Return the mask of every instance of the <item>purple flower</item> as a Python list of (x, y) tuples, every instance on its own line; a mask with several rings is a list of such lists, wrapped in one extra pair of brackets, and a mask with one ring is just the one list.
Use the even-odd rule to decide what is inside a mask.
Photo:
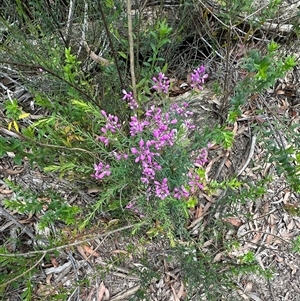
[(112, 154), (116, 159), (117, 160), (119, 161), (123, 159), (125, 160), (128, 159), (128, 155), (124, 153), (113, 151)]
[(195, 69), (191, 75), (191, 87), (194, 89), (204, 90), (203, 89), (202, 85), (204, 84), (204, 81), (207, 77), (208, 79), (208, 74), (205, 74), (205, 73), (206, 70), (204, 66), (200, 66), (196, 69)]
[(149, 180), (154, 180), (155, 174), (155, 172), (153, 166), (150, 165), (145, 162), (143, 162), (142, 165), (143, 169), (142, 174), (146, 177), (142, 177), (141, 180), (144, 184), (149, 183)]
[(135, 202), (129, 202), (125, 208), (128, 209), (132, 209), (135, 204)]
[(129, 93), (124, 90), (122, 90), (122, 92), (124, 95), (123, 100), (127, 101), (129, 106), (131, 110), (134, 110), (138, 108), (138, 104), (134, 98), (133, 99), (133, 94), (134, 93), (130, 92)]
[(157, 79), (155, 76), (152, 80), (153, 80), (155, 84), (152, 88), (158, 92), (161, 92), (167, 94), (169, 89), (170, 81), (169, 82), (168, 77), (165, 76), (164, 73), (159, 72)]
[(160, 170), (161, 166), (154, 160), (154, 156), (158, 156), (158, 153), (153, 152), (150, 148), (154, 142), (151, 140), (146, 142), (146, 143), (142, 140), (140, 140), (139, 145), (139, 149), (135, 148), (131, 149), (132, 154), (136, 155), (137, 156), (135, 160), (136, 163), (140, 162), (142, 169), (142, 174), (141, 181), (145, 184), (149, 184), (150, 180), (154, 180), (155, 176), (155, 170)]
[(189, 192), (187, 191), (183, 185), (179, 188), (175, 188), (174, 191), (174, 197), (178, 199), (180, 199), (184, 197), (185, 197), (185, 198), (189, 196)]
[(121, 128), (121, 124), (119, 123), (118, 122), (118, 117), (110, 114), (108, 116), (107, 113), (103, 110), (101, 110), (101, 114), (106, 118), (106, 123), (105, 127), (102, 127), (101, 130), (104, 133), (106, 133), (108, 130), (112, 132), (113, 133), (117, 131), (117, 130)]
[[(125, 208), (132, 211), (136, 213), (137, 213), (141, 212), (136, 208), (136, 202), (134, 201), (130, 201)], [(146, 216), (144, 214), (140, 214), (138, 215), (142, 218)]]
[(99, 136), (98, 139), (99, 140), (103, 143), (104, 143), (104, 144), (106, 147), (109, 143), (109, 139), (108, 138), (103, 136)]
[(168, 145), (171, 146), (173, 146), (175, 141), (176, 135), (176, 131), (175, 129), (169, 130), (167, 128), (163, 130), (161, 129), (154, 130), (152, 134), (156, 140), (154, 145), (157, 150), (159, 150)]
[(170, 195), (170, 193), (168, 187), (168, 182), (167, 178), (164, 178), (162, 181), (162, 183), (157, 182), (159, 181), (154, 181), (155, 188), (155, 192), (156, 196), (163, 200), (168, 196)]
[(189, 179), (190, 179), (188, 183), (191, 189), (191, 193), (193, 193), (198, 190), (202, 190), (204, 186), (200, 183), (200, 179), (199, 175), (193, 172), (189, 172), (188, 175)]
[(203, 167), (208, 161), (207, 156), (208, 158), (208, 152), (206, 148), (201, 148), (203, 149), (198, 150), (198, 152), (194, 151), (191, 154), (191, 156), (193, 159), (195, 166), (199, 167)]
[(189, 130), (191, 130), (195, 129), (195, 125), (193, 125), (191, 121), (187, 120), (185, 120), (184, 123), (185, 127)]
[(97, 165), (98, 164), (94, 164), (95, 174), (92, 174), (91, 176), (97, 179), (101, 179), (106, 176), (110, 176), (111, 175), (111, 171), (108, 169), (110, 169), (110, 165), (105, 165), (101, 162)]
[(188, 105), (185, 101), (182, 106), (180, 106), (177, 104), (176, 103), (171, 106), (170, 109), (171, 112), (175, 112), (177, 115), (185, 117), (188, 117), (194, 114), (192, 113), (194, 112), (188, 111), (187, 110)]
[(131, 116), (131, 121), (129, 122), (130, 128), (130, 132), (131, 136), (135, 136), (138, 133), (142, 132), (144, 128), (145, 127), (149, 125), (149, 122), (147, 121), (139, 121), (136, 116)]
[(152, 161), (152, 160), (154, 156), (158, 155), (157, 153), (153, 153), (150, 149), (151, 145), (152, 145), (152, 141), (147, 141), (146, 143), (142, 140), (140, 140), (139, 145), (139, 150), (136, 148), (132, 148), (131, 150), (132, 154), (137, 155), (138, 155), (135, 160), (136, 163), (140, 161), (144, 161), (151, 165)]

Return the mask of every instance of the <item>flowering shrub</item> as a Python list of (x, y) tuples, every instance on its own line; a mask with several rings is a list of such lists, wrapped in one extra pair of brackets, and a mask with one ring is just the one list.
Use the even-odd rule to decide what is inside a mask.
[[(123, 100), (127, 102), (132, 114), (128, 123), (129, 131), (129, 138), (122, 125), (117, 117), (101, 111), (105, 124), (101, 129), (102, 134), (98, 138), (109, 155), (106, 160), (94, 165), (95, 173), (91, 176), (96, 179), (104, 181), (109, 184), (110, 178), (112, 182), (117, 181), (118, 171), (122, 162), (126, 161), (125, 170), (127, 185), (135, 188), (130, 191), (135, 194), (135, 201), (129, 201), (124, 207), (144, 217), (139, 208), (141, 199), (154, 202), (167, 200), (182, 201), (187, 200), (204, 187), (203, 180), (198, 171), (207, 163), (207, 147), (191, 151), (192, 146), (190, 141), (185, 138), (189, 143), (181, 144), (186, 132), (195, 128), (189, 119), (193, 113), (188, 110), (188, 103), (174, 104), (164, 109), (153, 105), (140, 116), (139, 106), (132, 93), (123, 90)], [(158, 76), (153, 78), (154, 84), (152, 88), (159, 93), (168, 94), (170, 81), (162, 72)], [(207, 76), (205, 69), (202, 65), (194, 71), (195, 75), (192, 75), (192, 87), (199, 88)]]

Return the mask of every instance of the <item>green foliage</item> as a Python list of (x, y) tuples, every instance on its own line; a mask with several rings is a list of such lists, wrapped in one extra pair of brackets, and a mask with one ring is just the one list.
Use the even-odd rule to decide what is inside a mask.
[(249, 51), (248, 57), (244, 59), (244, 63), (243, 67), (247, 70), (248, 74), (244, 79), (238, 82), (235, 89), (235, 93), (231, 100), (231, 107), (229, 112), (228, 121), (233, 123), (241, 113), (240, 106), (244, 105), (249, 97), (250, 96), (255, 93), (261, 92), (274, 84), (276, 80), (280, 78), (289, 71), (296, 65), (296, 57), (288, 55), (284, 58), (278, 58), (282, 55), (279, 52), (279, 45), (273, 41), (268, 45), (267, 54), (263, 56), (256, 48)]
[(292, 251), (295, 252), (300, 253), (300, 236), (298, 236), (293, 240), (292, 245)]
[(234, 134), (231, 130), (224, 128), (226, 127), (220, 127), (218, 126), (212, 130), (206, 137), (207, 140), (213, 142), (211, 143), (221, 144), (224, 149), (228, 149), (232, 147), (234, 140)]
[(8, 153), (14, 153), (15, 155), (13, 159), (16, 164), (21, 165), (22, 159), (26, 156), (28, 155), (26, 151), (25, 149), (24, 151), (24, 144), (23, 142), (16, 138), (8, 138), (0, 137), (0, 158), (5, 156), (7, 152)]
[(12, 189), (16, 194), (15, 199), (8, 199), (4, 200), (4, 203), (7, 208), (17, 211), (24, 214), (35, 215), (39, 215), (39, 225), (41, 229), (48, 227), (56, 221), (62, 221), (69, 225), (73, 225), (77, 223), (76, 217), (81, 210), (76, 206), (71, 206), (57, 194), (52, 191), (44, 192), (39, 196), (35, 193), (31, 191), (27, 191), (23, 188), (15, 185), (12, 183), (7, 181), (6, 183), (10, 189)]
[[(17, 257), (0, 256), (0, 297), (5, 295), (5, 290), (19, 288), (20, 286), (23, 287), (23, 283), (25, 283), (25, 289), (23, 293), (24, 300), (33, 300), (30, 297), (32, 293), (32, 288), (33, 288), (32, 284), (30, 280), (32, 275), (37, 272), (37, 268), (29, 270), (31, 269), (37, 259), (37, 258), (33, 257), (29, 258), (25, 258), (16, 256)], [(0, 246), (0, 253), (5, 254), (10, 254), (5, 246)], [(31, 285), (31, 287), (28, 286)]]
[(19, 126), (17, 122), (17, 120), (23, 119), (29, 116), (31, 114), (25, 113), (24, 114), (22, 110), (18, 105), (18, 103), (16, 99), (9, 101), (5, 103), (6, 116), (11, 120), (8, 125), (8, 127), (9, 131), (12, 127), (18, 132), (19, 132)]
[[(166, 19), (161, 21), (159, 19), (152, 31), (151, 29), (143, 31), (143, 37), (147, 42), (147, 46), (145, 52), (147, 52), (149, 51), (148, 46), (149, 44), (151, 48), (151, 54), (147, 61), (144, 61), (140, 73), (139, 78), (142, 78), (136, 86), (141, 89), (141, 91), (145, 90), (146, 93), (149, 93), (149, 87), (150, 81), (153, 75), (155, 75), (160, 72), (165, 72), (167, 69), (167, 65), (164, 58), (160, 56), (161, 51), (165, 46), (171, 42), (170, 37), (171, 31), (172, 33), (172, 28), (167, 25)], [(148, 40), (150, 36), (150, 41)], [(146, 57), (148, 55), (145, 53)]]
[(64, 70), (64, 76), (67, 81), (73, 84), (77, 83), (76, 82), (76, 80), (80, 75), (80, 71), (79, 67), (81, 63), (82, 62), (78, 61), (76, 55), (75, 55), (71, 53), (71, 49), (70, 47), (65, 49), (65, 64), (63, 68)]

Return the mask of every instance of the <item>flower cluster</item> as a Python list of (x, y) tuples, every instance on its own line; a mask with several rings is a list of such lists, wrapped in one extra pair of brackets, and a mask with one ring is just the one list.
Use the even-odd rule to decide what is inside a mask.
[(126, 206), (125, 208), (132, 211), (137, 214), (140, 214), (138, 215), (142, 218), (146, 216), (145, 215), (140, 213), (140, 210), (138, 209), (135, 201), (130, 201)]
[(101, 179), (105, 177), (105, 176), (109, 176), (111, 175), (110, 166), (109, 164), (105, 164), (101, 162), (97, 165), (98, 164), (94, 164), (94, 166), (95, 174), (90, 175), (96, 179)]
[(191, 75), (191, 86), (194, 90), (195, 89), (203, 90), (203, 85), (206, 78), (208, 78), (208, 74), (205, 73), (206, 70), (204, 66), (201, 66), (196, 69), (195, 69)]
[[(172, 148), (178, 148), (180, 138), (178, 134), (178, 130), (182, 125), (187, 130), (191, 130), (195, 126), (187, 119), (192, 116), (192, 112), (188, 111), (188, 103), (170, 105), (169, 111), (164, 111), (160, 107), (152, 106), (145, 112), (143, 118), (139, 118), (136, 112), (132, 115), (128, 124), (130, 136), (128, 138), (130, 154), (126, 154), (117, 150), (120, 148), (115, 143), (110, 157), (118, 161), (123, 160), (132, 160), (132, 164), (137, 165), (140, 172), (139, 177), (145, 191), (145, 194), (148, 199), (157, 198), (163, 200), (169, 197), (180, 199), (187, 198), (198, 190), (203, 188), (202, 180), (195, 170), (198, 168), (202, 168), (207, 162), (208, 153), (206, 148), (191, 152), (189, 162), (179, 168), (171, 169), (170, 165), (176, 165), (176, 156), (172, 157)], [(104, 111), (100, 111), (106, 120), (105, 126), (101, 128), (102, 135), (97, 139), (107, 146), (111, 140), (113, 145), (119, 138), (119, 133), (121, 133), (121, 125), (117, 116), (109, 115)], [(153, 87), (156, 91), (163, 93), (168, 93), (170, 83), (168, 79), (163, 73), (159, 73), (158, 77), (152, 78), (155, 83)], [(204, 66), (200, 66), (193, 73), (191, 77), (194, 88), (200, 88), (207, 76)], [(111, 175), (110, 166), (101, 162), (97, 165), (94, 165), (95, 172), (92, 176), (98, 180)], [(123, 100), (127, 101), (130, 109), (135, 110), (139, 107), (134, 99), (131, 92), (127, 92), (123, 90), (124, 95)], [(135, 212), (139, 213), (137, 204), (130, 202), (126, 208)], [(165, 177), (164, 168), (174, 171), (174, 179), (170, 173), (168, 177)], [(177, 178), (181, 178), (181, 183), (177, 186), (175, 183)], [(126, 163), (127, 167), (131, 165)]]
[(152, 79), (155, 84), (155, 85), (151, 88), (158, 92), (163, 92), (161, 93), (167, 94), (169, 90), (170, 82), (168, 79), (169, 78), (164, 75), (165, 74), (160, 72), (158, 75), (158, 77), (153, 77)]
[(129, 93), (124, 90), (122, 90), (122, 92), (124, 95), (123, 100), (127, 101), (128, 104), (131, 110), (136, 110), (138, 108), (138, 104), (134, 98), (133, 99), (133, 94), (134, 93), (130, 92)]
[(131, 149), (132, 154), (135, 155), (135, 163), (140, 163), (140, 164), (142, 168), (142, 172), (141, 181), (146, 184), (149, 184), (151, 180), (154, 180), (156, 172), (154, 171), (162, 169), (161, 168), (161, 167), (154, 159), (154, 157), (159, 155), (159, 154), (152, 151), (151, 148), (153, 141), (147, 141), (145, 144), (144, 140), (140, 140), (139, 145), (139, 149), (135, 148)]
[(203, 167), (208, 161), (208, 152), (206, 148), (203, 148), (197, 151), (192, 151), (191, 153), (191, 157), (193, 161), (195, 166), (198, 167)]
[(203, 184), (201, 182), (200, 176), (195, 172), (194, 171), (190, 171), (188, 174), (189, 181), (188, 183), (190, 190), (190, 191), (192, 194), (196, 192), (198, 190), (202, 190), (203, 188)]
[(121, 124), (119, 123), (118, 122), (118, 117), (110, 114), (108, 116), (107, 113), (103, 110), (101, 110), (101, 113), (106, 120), (107, 121), (105, 127), (102, 127), (101, 130), (103, 133), (107, 133), (107, 131), (114, 133), (121, 128)]
[(170, 194), (168, 186), (168, 179), (166, 178), (164, 178), (161, 183), (158, 181), (154, 181), (155, 188), (155, 192), (156, 196), (162, 200), (166, 198), (166, 197), (170, 195)]
[(121, 127), (121, 125), (119, 122), (118, 117), (110, 114), (106, 115), (108, 114), (103, 110), (101, 112), (102, 116), (106, 119), (106, 124), (105, 126), (101, 128), (101, 132), (107, 136), (99, 136), (98, 139), (100, 141), (106, 146), (109, 144), (109, 139), (107, 135), (109, 132), (114, 133), (118, 131)]
[(130, 130), (130, 135), (133, 136), (137, 135), (139, 133), (143, 132), (144, 128), (149, 125), (149, 122), (144, 120), (143, 121), (139, 121), (137, 117), (138, 116), (131, 116), (131, 121), (129, 122)]

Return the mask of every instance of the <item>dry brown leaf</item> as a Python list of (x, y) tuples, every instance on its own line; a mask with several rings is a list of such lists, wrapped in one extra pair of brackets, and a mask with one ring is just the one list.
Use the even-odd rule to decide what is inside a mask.
[[(274, 235), (267, 235), (266, 242), (268, 244), (270, 244), (274, 239)], [(276, 226), (275, 225), (271, 225), (270, 228), (270, 232), (271, 234), (275, 234), (275, 230)]]
[(204, 205), (200, 204), (201, 205), (196, 208), (195, 217), (197, 219), (203, 215), (203, 206)]
[(242, 221), (238, 218), (237, 217), (234, 217), (230, 218), (224, 218), (223, 221), (230, 224), (235, 227), (240, 227), (242, 225)]
[(283, 95), (286, 93), (282, 90), (278, 90), (274, 93), (277, 95)]
[(51, 285), (51, 281), (53, 274), (52, 273), (46, 276), (46, 283), (49, 285)]
[(110, 299), (110, 294), (108, 289), (106, 288), (105, 287), (105, 292), (104, 299), (102, 300), (106, 301)]
[(229, 168), (232, 166), (232, 163), (228, 158), (225, 163), (225, 165), (228, 169)]
[(110, 252), (113, 254), (126, 254), (127, 256), (128, 252), (124, 250), (114, 250)]
[(241, 297), (245, 300), (249, 300), (250, 301), (250, 298), (241, 290), (237, 290), (237, 291)]
[(202, 191), (201, 191), (198, 193), (208, 201), (208, 202), (213, 203), (214, 203), (214, 200), (211, 198), (206, 194)]
[(173, 286), (171, 284), (172, 293), (173, 291), (174, 301), (180, 301), (180, 300), (177, 294), (176, 293), (176, 292)]
[(97, 299), (98, 301), (102, 301), (103, 297), (104, 297), (106, 288), (103, 282), (101, 282), (99, 287)]
[(83, 248), (85, 252), (89, 254), (89, 255), (94, 257), (98, 257), (101, 255), (89, 247), (85, 245)]
[(261, 238), (263, 234), (264, 233), (257, 233), (251, 241), (251, 243), (255, 244), (259, 243), (258, 242)]
[(97, 188), (89, 188), (87, 192), (88, 194), (97, 193), (101, 190)]
[(209, 202), (204, 206), (204, 210), (203, 214), (204, 214), (208, 211), (212, 204), (213, 203)]
[(238, 129), (238, 122), (234, 122), (233, 129), (233, 133), (235, 137)]
[(52, 256), (50, 260), (51, 262), (54, 267), (58, 267), (59, 265), (59, 263), (55, 260), (57, 259), (53, 257)]
[(251, 282), (247, 282), (246, 287), (245, 285), (244, 292), (246, 293), (251, 292), (253, 288), (253, 283)]
[(291, 231), (295, 226), (295, 224), (294, 220), (290, 220), (292, 221), (287, 225), (287, 230)]
[(79, 246), (77, 246), (77, 249), (78, 251), (81, 255), (86, 261), (90, 261), (89, 260), (84, 251), (83, 247)]
[(181, 283), (180, 288), (177, 294), (179, 298), (185, 297), (184, 296), (184, 285), (182, 281), (179, 283)]
[(222, 257), (222, 253), (219, 253), (214, 257), (213, 262), (219, 262), (220, 261)]
[(24, 168), (22, 168), (19, 170), (6, 169), (4, 170), (5, 172), (6, 173), (10, 175), (16, 175), (22, 173), (24, 170)]
[(3, 188), (3, 190), (1, 187), (0, 192), (2, 194), (9, 194), (13, 193), (13, 191), (8, 189)]

